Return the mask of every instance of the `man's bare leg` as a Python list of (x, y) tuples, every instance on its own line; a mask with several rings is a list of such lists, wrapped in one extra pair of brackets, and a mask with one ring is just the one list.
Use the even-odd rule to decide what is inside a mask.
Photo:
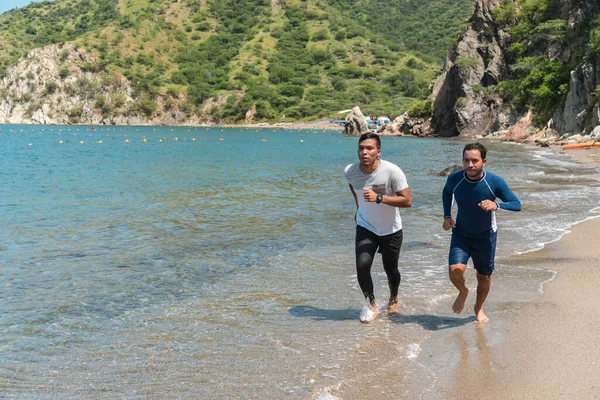
[(490, 289), (491, 285), (491, 276), (484, 275), (477, 272), (477, 281), (478, 279), (477, 294), (476, 301), (474, 310), (477, 322), (484, 323), (489, 321), (489, 319), (486, 315), (483, 310), (483, 305), (486, 299)]
[(397, 312), (398, 308), (398, 299), (397, 297), (393, 297), (391, 296), (389, 300), (387, 309), (388, 313), (393, 313)]
[(371, 308), (372, 311), (376, 312), (380, 311), (379, 310), (375, 301), (374, 300), (370, 302), (369, 303), (369, 304)]
[(464, 273), (466, 269), (466, 264), (454, 264), (449, 266), (449, 276), (451, 281), (457, 289), (458, 289), (459, 293), (452, 307), (453, 311), (458, 314), (460, 314), (464, 307), (469, 291), (465, 283)]

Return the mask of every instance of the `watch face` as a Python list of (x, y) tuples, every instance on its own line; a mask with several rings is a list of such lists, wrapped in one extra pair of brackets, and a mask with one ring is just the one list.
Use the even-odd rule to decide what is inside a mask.
[(377, 194), (377, 198), (376, 202), (378, 203), (382, 203), (381, 202), (383, 198), (383, 197), (380, 193), (378, 196)]

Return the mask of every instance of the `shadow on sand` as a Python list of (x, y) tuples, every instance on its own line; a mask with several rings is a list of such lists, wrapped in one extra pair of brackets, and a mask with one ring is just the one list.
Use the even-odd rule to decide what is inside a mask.
[(412, 315), (388, 314), (387, 316), (389, 320), (401, 324), (420, 324), (425, 330), (435, 331), (458, 327), (475, 321), (476, 319), (474, 315), (464, 318), (450, 317), (430, 315)]
[[(471, 316), (464, 318), (449, 317), (430, 315), (411, 315), (391, 314), (383, 313), (382, 317), (399, 324), (416, 324), (421, 325), (425, 330), (435, 331), (452, 328), (464, 325), (475, 321), (475, 316)], [(360, 310), (354, 309), (323, 309), (311, 306), (296, 306), (289, 309), (289, 313), (296, 317), (300, 317), (309, 318), (316, 321), (322, 321), (327, 320), (332, 321), (357, 320)]]
[(336, 321), (349, 320), (354, 320), (358, 318), (360, 310), (352, 309), (331, 310), (318, 308), (310, 306), (296, 306), (289, 309), (290, 314), (297, 317), (304, 317), (319, 321), (324, 320)]

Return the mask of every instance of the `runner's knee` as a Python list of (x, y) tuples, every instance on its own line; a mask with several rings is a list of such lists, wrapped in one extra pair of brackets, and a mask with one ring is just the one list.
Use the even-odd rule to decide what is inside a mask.
[(449, 274), (450, 278), (456, 278), (461, 276), (464, 275), (464, 271), (466, 270), (466, 265), (462, 264), (454, 264), (449, 266)]
[(357, 271), (370, 271), (373, 261), (373, 256), (366, 252), (364, 252), (356, 255), (356, 265)]

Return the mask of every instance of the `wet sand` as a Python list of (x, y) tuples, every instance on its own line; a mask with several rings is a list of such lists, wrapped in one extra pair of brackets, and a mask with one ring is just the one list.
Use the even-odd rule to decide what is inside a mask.
[[(437, 381), (432, 391), (423, 394), (423, 399), (600, 399), (600, 218), (594, 218), (574, 226), (561, 240), (547, 245), (541, 250), (501, 260), (501, 264), (537, 268), (556, 272), (555, 278), (543, 284), (541, 297), (533, 302), (507, 298), (492, 287), (485, 309), (490, 321), (486, 325), (473, 322), (444, 333), (423, 344), (422, 363), (437, 375)], [(580, 152), (575, 158), (600, 165), (600, 152)], [(474, 302), (474, 296), (470, 296), (468, 303)]]

